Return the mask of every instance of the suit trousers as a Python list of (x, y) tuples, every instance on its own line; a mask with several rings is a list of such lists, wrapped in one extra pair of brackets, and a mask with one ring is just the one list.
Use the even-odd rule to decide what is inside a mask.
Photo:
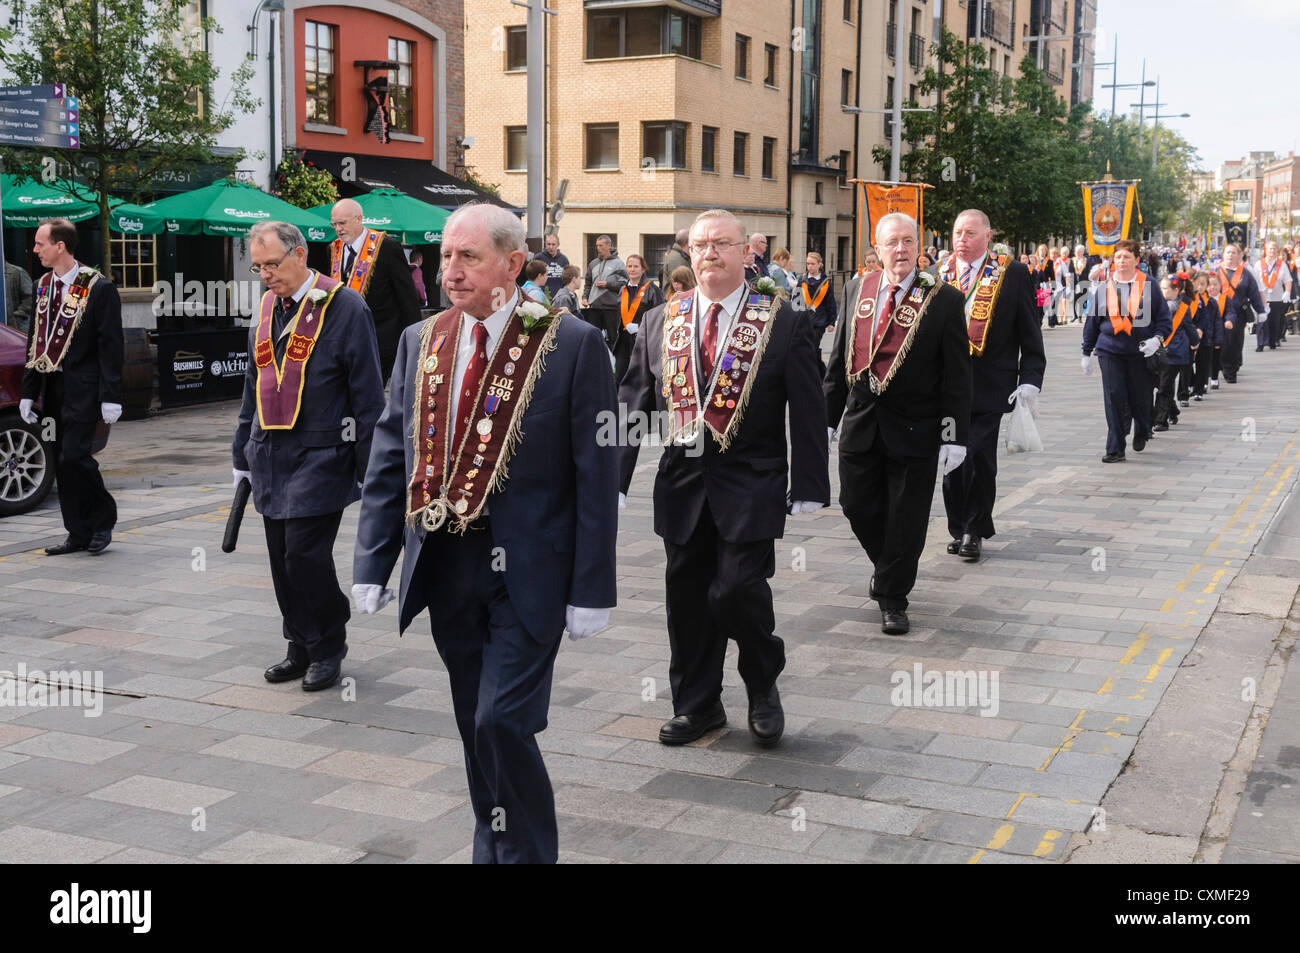
[(619, 337), (623, 333), (621, 315), (618, 307), (603, 307), (596, 304), (586, 309), (584, 313), (588, 321), (599, 329), (604, 336), (607, 347), (614, 353)]
[(948, 519), (949, 534), (956, 540), (967, 534), (982, 538), (989, 538), (995, 535), (992, 513), (996, 495), (997, 457), (999, 430), (1003, 414), (999, 412), (973, 412), (970, 418), (966, 457), (961, 466), (943, 477), (943, 496)]
[(1233, 383), (1242, 364), (1245, 335), (1245, 329), (1244, 320), (1239, 317), (1234, 323), (1234, 327), (1230, 329), (1224, 328), (1225, 341), (1221, 353), (1221, 366), (1226, 380)]
[(909, 594), (914, 586), (927, 531), (937, 469), (938, 452), (926, 457), (903, 457), (889, 452), (878, 432), (871, 446), (865, 451), (845, 451), (842, 436), (839, 465), (841, 483), (840, 503), (854, 533), (874, 566), (874, 596), (881, 609), (907, 609)]
[(630, 360), (637, 335), (628, 333), (625, 328), (619, 327), (617, 340), (613, 351), (615, 360), (614, 371), (614, 377), (616, 389), (621, 382), (630, 364)]
[(1191, 355), (1191, 359), (1188, 363), (1180, 365), (1177, 383), (1176, 393), (1178, 401), (1187, 401), (1190, 397), (1193, 384), (1195, 359), (1200, 350), (1199, 346)]
[(1285, 316), (1288, 305), (1285, 301), (1268, 302), (1266, 318), (1257, 322), (1256, 329), (1256, 339), (1257, 347), (1268, 347), (1274, 350), (1285, 336)]
[(117, 509), (114, 499), (105, 486), (98, 465), (91, 452), (96, 423), (71, 420), (64, 415), (64, 373), (57, 372), (47, 375), (44, 411), (57, 422), (54, 455), (61, 513), (69, 538), (84, 545), (97, 532), (110, 532), (117, 521)]
[(431, 629), (437, 650), (447, 668), (457, 726), (463, 744), (469, 792), (475, 816), (473, 863), (555, 863), (558, 858), (558, 834), (553, 791), (535, 736), (546, 729), (553, 669), (561, 638), (539, 643), (528, 633), (511, 602), (486, 518), (481, 518), (463, 536), (442, 531), (426, 535), (410, 585), (431, 594)]
[(684, 546), (665, 541), (667, 561), (666, 576), (667, 625), (671, 652), (670, 677), (675, 715), (702, 713), (716, 703), (721, 697), (724, 661), (728, 639), (735, 639), (739, 649), (738, 670), (750, 694), (767, 693), (785, 666), (784, 642), (776, 636), (772, 593), (768, 581), (775, 573), (775, 549), (773, 539), (736, 544), (720, 537), (707, 501), (692, 534)]
[(1153, 377), (1141, 355), (1124, 356), (1097, 352), (1102, 379), (1105, 413), (1108, 429), (1106, 451), (1108, 455), (1121, 455), (1125, 453), (1127, 437), (1131, 427), (1135, 436), (1140, 433), (1149, 438), (1151, 431)]
[(1176, 389), (1179, 378), (1189, 365), (1175, 364), (1170, 363), (1159, 371), (1158, 385), (1154, 405), (1154, 423), (1167, 425), (1177, 422), (1180, 416), (1177, 402)]
[(275, 519), (263, 517), (275, 593), (282, 618), (282, 633), (289, 644), (287, 657), (297, 663), (326, 660), (343, 653), (346, 647), (346, 623), (350, 617), (350, 602), (340, 589), (333, 558), (333, 548), (342, 515), (340, 511), (316, 516)]
[(1219, 350), (1203, 343), (1197, 350), (1193, 360), (1192, 395), (1202, 396), (1206, 394), (1211, 371), (1215, 367)]

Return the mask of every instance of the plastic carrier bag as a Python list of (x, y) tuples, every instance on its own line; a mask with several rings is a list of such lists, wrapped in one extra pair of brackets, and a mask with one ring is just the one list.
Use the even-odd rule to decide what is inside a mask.
[(1008, 425), (1006, 440), (1006, 446), (1009, 453), (1032, 452), (1044, 450), (1040, 434), (1033, 415), (1023, 400), (1015, 399), (1013, 394), (1014, 405)]

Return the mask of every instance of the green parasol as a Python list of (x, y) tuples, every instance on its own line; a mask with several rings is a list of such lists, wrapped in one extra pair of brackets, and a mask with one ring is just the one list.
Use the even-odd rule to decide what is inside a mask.
[[(442, 228), (451, 213), (393, 188), (376, 188), (367, 193), (353, 197), (363, 209), (363, 223), (368, 227), (393, 234), (404, 245), (416, 245), (440, 242)], [(309, 210), (322, 214), (328, 219), (332, 205), (321, 205)]]
[(314, 211), (298, 208), (249, 184), (230, 179), (224, 179), (201, 188), (140, 206), (123, 204), (110, 212), (110, 224), (115, 230), (150, 234), (163, 232), (182, 235), (208, 235), (244, 237), (250, 227), (262, 221), (284, 221), (299, 227), (308, 241), (327, 241), (336, 236), (327, 218), (323, 218)]

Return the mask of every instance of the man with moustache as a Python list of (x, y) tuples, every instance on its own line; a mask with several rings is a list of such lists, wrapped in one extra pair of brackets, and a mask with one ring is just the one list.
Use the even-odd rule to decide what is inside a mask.
[(950, 474), (965, 458), (971, 399), (970, 341), (967, 335), (960, 293), (943, 281), (918, 272), (919, 230), (916, 221), (904, 213), (889, 213), (876, 223), (875, 248), (884, 270), (854, 278), (845, 288), (843, 314), (837, 326), (824, 386), (828, 427), (833, 430), (844, 420), (839, 440), (840, 500), (843, 511), (875, 569), (867, 590), (881, 608), (883, 633), (898, 636), (909, 632), (908, 595), (914, 586), (927, 528), (937, 469)]
[(1032, 273), (1021, 263), (1002, 260), (988, 251), (992, 232), (987, 214), (975, 208), (960, 212), (953, 226), (954, 254), (950, 257), (943, 277), (963, 295), (971, 356), (973, 388), (966, 456), (961, 465), (943, 478), (943, 495), (951, 540), (946, 551), (972, 563), (981, 559), (982, 540), (995, 535), (992, 512), (996, 497), (998, 437), (1002, 416), (1012, 410), (1012, 398), (1024, 401), (1031, 412), (1036, 412), (1046, 361), (1041, 329), (1041, 310), (1035, 303), (1035, 284)]
[[(654, 528), (667, 550), (666, 601), (674, 716), (659, 729), (659, 740), (666, 745), (686, 744), (727, 723), (722, 701), (723, 663), (729, 637), (739, 646), (738, 668), (748, 693), (750, 733), (761, 747), (775, 746), (784, 732), (784, 717), (776, 681), (785, 664), (784, 644), (776, 634), (770, 579), (775, 571), (775, 539), (783, 534), (786, 512), (809, 513), (828, 504), (827, 440), (815, 342), (806, 312), (752, 290), (744, 278), (744, 231), (733, 213), (717, 208), (700, 214), (690, 231), (690, 251), (699, 286), (646, 313), (619, 396), (629, 418), (658, 412), (672, 420), (654, 486)], [(621, 490), (628, 493), (640, 444), (627, 442), (621, 458)], [(788, 408), (791, 446), (787, 465), (786, 416)]]

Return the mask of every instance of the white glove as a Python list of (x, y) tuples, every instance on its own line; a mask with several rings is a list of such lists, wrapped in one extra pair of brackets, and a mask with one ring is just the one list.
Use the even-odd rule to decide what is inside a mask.
[(1085, 375), (1091, 376), (1094, 371), (1091, 355), (1081, 357), (1081, 368)]
[(835, 428), (828, 426), (828, 444), (834, 441), (836, 432)]
[(23, 421), (29, 424), (36, 424), (39, 419), (37, 414), (33, 410), (34, 402), (32, 399), (24, 398), (19, 401), (19, 414)]
[(622, 509), (626, 508), (626, 494), (620, 492), (618, 495), (618, 508)]
[(1160, 338), (1152, 336), (1146, 339), (1138, 345), (1139, 350), (1143, 357), (1150, 357), (1158, 350), (1160, 343)]
[(960, 445), (950, 444), (944, 444), (940, 447), (938, 462), (943, 474), (946, 475), (960, 466), (966, 457), (966, 448)]
[(818, 502), (804, 501), (793, 501), (790, 513), (795, 515), (814, 512), (823, 508), (824, 504)]
[(609, 608), (599, 609), (585, 608), (566, 605), (566, 625), (571, 640), (578, 640), (586, 638), (606, 627), (609, 623), (610, 612)]
[(357, 584), (352, 586), (352, 593), (355, 606), (358, 612), (364, 614), (375, 614), (395, 598), (394, 591), (372, 584)]
[(247, 479), (251, 482), (251, 472), (247, 470), (232, 469), (233, 479), (233, 488), (237, 489), (243, 479)]
[(626, 325), (625, 328), (628, 333), (634, 335), (638, 333), (639, 329), (639, 323), (633, 322)]
[(1037, 416), (1038, 395), (1040, 390), (1037, 386), (1030, 384), (1020, 384), (1008, 400), (1014, 399), (1023, 401), (1032, 415)]
[(101, 414), (104, 422), (111, 425), (120, 419), (122, 412), (122, 405), (117, 403), (101, 402)]

